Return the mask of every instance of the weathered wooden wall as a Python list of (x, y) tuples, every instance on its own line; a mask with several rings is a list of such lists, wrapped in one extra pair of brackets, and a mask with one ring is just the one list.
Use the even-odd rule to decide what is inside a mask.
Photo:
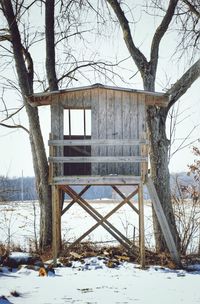
[[(58, 95), (56, 102), (52, 105), (51, 106), (51, 131), (50, 138), (53, 140), (62, 140), (63, 138), (63, 106), (62, 106), (60, 101), (60, 97)], [(63, 164), (51, 164), (50, 169), (50, 178), (52, 178), (52, 176), (62, 176), (63, 174)], [(63, 148), (61, 147), (51, 147), (50, 156), (63, 156)]]
[[(145, 94), (134, 92), (107, 89), (102, 87), (98, 87), (91, 90), (73, 91), (65, 95), (58, 95), (53, 97), (53, 101), (51, 115), (51, 139), (56, 140), (63, 140), (63, 108), (74, 109), (91, 109), (91, 140), (105, 140), (105, 144), (95, 144), (91, 146), (91, 157), (99, 157), (98, 164), (91, 160), (91, 175), (129, 175), (140, 176), (142, 171), (143, 165), (137, 161), (134, 163), (132, 158), (128, 163), (127, 160), (130, 156), (147, 156), (147, 152), (145, 152), (142, 146), (125, 143), (119, 144), (119, 140), (135, 140), (146, 139), (146, 98)], [(60, 164), (53, 164), (53, 176), (59, 176), (68, 175), (66, 171), (70, 165), (65, 166), (65, 172), (63, 172), (63, 161), (65, 164), (63, 157), (63, 146), (58, 147), (54, 147), (54, 152), (50, 156), (60, 157)], [(100, 157), (108, 157), (113, 157), (120, 156), (127, 157), (126, 161), (117, 161), (113, 158), (113, 162), (110, 158), (108, 162), (100, 161)], [(106, 140), (118, 140), (118, 144), (110, 144), (106, 145)], [(88, 162), (85, 157), (82, 161)], [(69, 156), (66, 152), (64, 156)], [(77, 156), (77, 154), (73, 155), (69, 154), (72, 156)], [(76, 167), (80, 166), (76, 163)], [(77, 171), (73, 175), (77, 175)], [(69, 148), (66, 146), (65, 150)], [(68, 159), (67, 162), (72, 161)]]
[[(97, 88), (92, 91), (91, 100), (92, 118), (92, 132), (91, 139), (144, 139), (146, 129), (145, 124), (145, 101), (144, 96), (127, 92), (102, 89)], [(140, 164), (134, 163), (122, 163), (118, 164), (114, 163), (108, 164), (105, 163), (101, 164), (92, 164), (92, 174), (105, 175), (113, 174), (136, 175), (140, 175)], [(110, 146), (92, 147), (92, 156), (137, 156), (139, 152), (139, 147), (137, 146), (125, 145), (127, 146)]]

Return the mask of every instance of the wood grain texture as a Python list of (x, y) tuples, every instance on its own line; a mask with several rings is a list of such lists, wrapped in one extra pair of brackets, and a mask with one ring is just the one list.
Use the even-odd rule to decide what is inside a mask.
[(59, 177), (54, 177), (53, 182), (53, 184), (58, 185), (67, 185), (65, 184), (72, 185), (138, 185), (141, 181), (141, 177), (139, 176), (128, 176), (120, 175), (118, 176), (77, 176), (65, 177), (61, 176)]
[(68, 156), (70, 157), (49, 157), (49, 161), (51, 162), (58, 163), (99, 163), (103, 164), (116, 162), (125, 163), (135, 162), (138, 163), (145, 161), (147, 161), (147, 157), (137, 156), (103, 156), (89, 157), (85, 156), (81, 157), (72, 157)]
[(60, 197), (61, 193), (59, 187), (56, 185), (52, 185), (52, 228), (53, 232), (52, 237), (53, 237), (52, 241), (52, 245), (53, 255), (54, 265), (58, 264), (57, 263), (57, 258), (59, 254), (61, 247), (61, 195)]
[[(51, 107), (51, 138), (54, 140), (63, 140), (63, 132), (64, 134), (63, 127), (63, 108), (61, 104), (60, 103), (59, 97), (58, 96), (57, 102), (53, 105)], [(63, 175), (63, 166), (59, 164), (54, 164), (52, 169), (53, 173), (53, 176), (59, 175)], [(63, 155), (63, 148), (61, 147), (54, 147), (52, 152), (56, 157), (58, 156), (62, 157)]]
[[(99, 123), (98, 125), (99, 117), (99, 90), (97, 89), (95, 90), (93, 90), (91, 94), (92, 103), (91, 116), (91, 136), (92, 140), (98, 140), (99, 138)], [(99, 170), (99, 165), (95, 163), (94, 162), (91, 166), (91, 169), (92, 175), (97, 175)], [(91, 155), (94, 156), (98, 156), (99, 154), (99, 146), (92, 146), (91, 149)]]
[[(115, 116), (114, 101), (115, 103), (114, 96), (115, 98), (114, 93), (113, 91), (107, 91), (107, 101), (106, 118), (107, 122), (106, 127), (106, 133), (107, 140), (110, 139), (114, 139), (115, 137)], [(107, 174), (115, 174), (116, 172), (116, 164), (114, 163), (110, 163), (112, 164), (107, 164)], [(111, 146), (107, 147), (106, 155), (110, 156), (114, 156), (115, 154), (115, 148), (113, 145), (109, 145)]]
[[(114, 104), (115, 118), (114, 122), (115, 128), (115, 133), (114, 137), (117, 141), (117, 139), (122, 140), (120, 139), (124, 140), (122, 136), (123, 129), (122, 128), (122, 92), (115, 91), (114, 96)], [(122, 156), (123, 154), (123, 146), (116, 146), (114, 152), (115, 150), (115, 156)], [(123, 172), (122, 167), (124, 166), (120, 163), (117, 163), (116, 166), (116, 174), (122, 174)]]
[(150, 195), (153, 206), (156, 214), (166, 242), (168, 248), (171, 256), (173, 260), (177, 266), (181, 266), (181, 263), (179, 254), (177, 249), (168, 223), (161, 204), (156, 191), (155, 187), (151, 178), (149, 177), (148, 176), (146, 183), (147, 188)]
[[(106, 139), (107, 137), (107, 94), (106, 90), (103, 90), (99, 96), (99, 106), (98, 110), (99, 110), (98, 122), (97, 122), (99, 127), (98, 134), (98, 138), (101, 139)], [(99, 164), (99, 173), (100, 175), (104, 175), (107, 174), (107, 165), (106, 163), (103, 163)], [(101, 156), (103, 157), (107, 155), (107, 147), (101, 147), (103, 146), (99, 147), (99, 154), (100, 158)]]
[(139, 145), (148, 144), (148, 141), (144, 139), (92, 139), (86, 140), (88, 139), (81, 140), (83, 139), (79, 140), (73, 139), (75, 140), (49, 140), (48, 143), (49, 146), (88, 146), (98, 146), (102, 145), (111, 146), (121, 146), (126, 145), (130, 146), (135, 145)]

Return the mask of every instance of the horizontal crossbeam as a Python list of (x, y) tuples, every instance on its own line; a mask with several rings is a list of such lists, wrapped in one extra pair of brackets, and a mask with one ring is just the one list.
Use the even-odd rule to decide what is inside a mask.
[(93, 156), (89, 157), (49, 157), (49, 162), (60, 163), (136, 163), (147, 162), (148, 160), (148, 158), (147, 157), (139, 156)]
[(48, 142), (49, 146), (122, 146), (126, 145), (130, 146), (135, 145), (141, 145), (148, 144), (148, 141), (144, 139), (92, 139), (94, 140), (85, 139), (81, 140), (80, 139), (76, 140), (49, 140)]
[(137, 185), (141, 182), (141, 178), (140, 176), (122, 175), (105, 175), (103, 176), (97, 175), (95, 176), (62, 176), (54, 177), (53, 180), (53, 184), (58, 185), (67, 185), (65, 184), (72, 185), (89, 185), (87, 184), (94, 185)]

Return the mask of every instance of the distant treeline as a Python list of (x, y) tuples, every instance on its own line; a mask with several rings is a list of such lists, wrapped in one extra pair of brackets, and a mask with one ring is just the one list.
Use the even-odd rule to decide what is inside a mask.
[[(0, 201), (12, 201), (33, 200), (37, 200), (38, 198), (36, 189), (35, 184), (35, 177), (24, 177), (22, 178), (18, 177), (14, 178), (10, 178), (2, 176), (0, 176)], [(83, 196), (84, 198), (89, 199), (116, 198), (116, 193), (113, 192), (111, 187), (97, 186), (95, 187), (91, 187)], [(172, 174), (170, 179), (171, 185), (172, 193), (176, 195), (180, 195), (177, 186), (177, 182), (181, 185), (186, 186), (190, 185), (194, 185), (194, 180), (192, 176), (189, 176), (184, 172), (176, 174)], [(147, 199), (150, 197), (145, 187), (144, 189), (144, 198)], [(79, 186), (75, 186), (74, 189), (79, 193), (83, 187)], [(128, 195), (129, 189), (124, 193)], [(67, 195), (65, 198), (68, 199)]]
[(35, 185), (35, 178), (33, 177), (27, 177), (21, 178), (17, 177), (11, 178), (0, 176), (0, 201), (8, 200), (9, 201), (30, 200), (35, 200), (37, 199), (37, 195)]
[[(0, 201), (8, 201), (37, 200), (38, 198), (35, 183), (35, 178), (33, 177), (23, 177), (10, 178), (2, 176), (0, 176)], [(96, 187), (91, 187), (91, 189), (87, 190), (87, 191), (83, 197), (88, 199), (109, 198), (113, 197), (112, 196), (112, 191), (111, 187), (107, 187), (100, 186)], [(78, 192), (82, 191), (82, 187), (78, 186), (77, 186), (73, 188)], [(66, 198), (68, 198), (67, 195)]]

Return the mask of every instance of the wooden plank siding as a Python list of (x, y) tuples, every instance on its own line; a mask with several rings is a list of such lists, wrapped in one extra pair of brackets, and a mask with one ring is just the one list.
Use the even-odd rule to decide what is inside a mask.
[[(91, 138), (95, 140), (98, 140), (99, 138), (99, 126), (97, 122), (99, 121), (99, 91), (100, 90), (96, 89), (91, 92), (92, 107), (91, 114)], [(98, 175), (99, 164), (95, 163), (92, 163), (91, 167), (91, 171), (92, 175)], [(94, 144), (91, 148), (91, 155), (99, 155), (99, 146), (94, 146)]]
[[(115, 129), (114, 138), (120, 140), (122, 139), (122, 92), (115, 91), (114, 94), (114, 109), (115, 113), (114, 128)], [(115, 146), (114, 148), (114, 152), (116, 156), (122, 156), (123, 154), (123, 145), (119, 146)], [(123, 170), (123, 164), (119, 163), (117, 164), (116, 165), (116, 174), (121, 174), (123, 173), (122, 168)]]
[[(56, 140), (62, 140), (63, 138), (63, 110), (62, 106), (60, 102), (60, 98), (61, 97), (57, 96), (57, 102), (52, 105), (51, 108), (51, 139)], [(63, 166), (60, 164), (53, 164), (52, 167), (52, 175), (54, 176), (58, 176), (63, 175)], [(55, 147), (51, 150), (53, 155), (52, 156), (58, 157), (62, 157), (63, 155), (63, 148), (61, 147)]]
[[(126, 93), (128, 92), (122, 92), (122, 131), (122, 137), (123, 139), (127, 139), (130, 138), (130, 105), (129, 94)], [(125, 174), (129, 175), (131, 172), (130, 164), (124, 164), (122, 170), (123, 174)], [(130, 146), (123, 146), (123, 156), (129, 156), (130, 154)]]
[[(107, 91), (106, 113), (107, 116), (106, 121), (106, 139), (113, 139), (115, 136), (115, 116), (114, 101), (115, 103), (114, 96), (114, 92), (110, 90), (111, 91)], [(110, 163), (112, 164), (107, 164), (107, 174), (116, 174), (116, 164), (114, 163)], [(106, 155), (114, 156), (115, 155), (114, 146), (111, 146), (107, 147)]]
[[(107, 91), (105, 90), (103, 90), (99, 96), (98, 111), (98, 121), (94, 122), (98, 124), (98, 137), (99, 139), (103, 139), (107, 138), (107, 96)], [(101, 175), (107, 175), (107, 164), (105, 163), (100, 163), (99, 166), (98, 173)], [(107, 147), (104, 146), (102, 147), (103, 146), (99, 147), (99, 156), (107, 156)], [(93, 124), (92, 127), (93, 129)]]
[(77, 91), (68, 92), (68, 94), (63, 94), (63, 97), (61, 103), (64, 109), (90, 109), (91, 107), (91, 90), (82, 90), (84, 91), (76, 92)]
[[(140, 140), (139, 127), (139, 118), (144, 122), (145, 117), (144, 112), (145, 114), (145, 103), (140, 104), (144, 109), (139, 115), (138, 100), (138, 95), (127, 92), (115, 91), (106, 91), (106, 89), (102, 95), (102, 89), (99, 93), (100, 94), (98, 101), (92, 103), (92, 139), (107, 140), (112, 140), (116, 139), (128, 141), (132, 139), (136, 140)], [(106, 175), (111, 174), (140, 175), (139, 169), (139, 165), (133, 163), (121, 164), (120, 162), (116, 164), (100, 164), (97, 170), (92, 170), (92, 174)], [(130, 145), (126, 145), (106, 147), (99, 147), (99, 150), (92, 147), (92, 156), (123, 156), (128, 158), (130, 156), (139, 156), (139, 147), (133, 146), (130, 142)]]
[[(61, 167), (63, 167), (62, 163), (75, 163), (77, 168), (79, 163), (91, 163), (91, 175), (131, 175), (140, 176), (144, 169), (143, 163), (147, 163), (147, 157), (145, 148), (147, 143), (146, 138), (146, 95), (139, 93), (126, 90), (113, 90), (102, 87), (96, 87), (91, 89), (68, 91), (67, 95), (63, 93), (53, 95), (52, 116), (52, 138), (48, 143), (54, 146), (55, 153), (50, 156), (49, 160), (57, 170), (53, 174), (53, 176), (62, 176)], [(63, 108), (72, 109), (91, 109), (91, 142), (86, 136), (85, 141), (82, 145), (82, 140), (74, 139), (75, 141), (69, 139), (64, 141), (63, 136)], [(86, 145), (91, 145), (91, 158), (82, 156), (85, 154), (76, 155), (66, 154), (67, 158), (63, 156), (63, 145), (66, 152), (69, 146), (76, 146), (82, 150), (81, 146), (87, 150)], [(140, 146), (141, 144), (144, 144), (141, 149)], [(65, 165), (65, 174), (67, 167)], [(76, 170), (75, 175), (79, 172)], [(143, 162), (142, 167), (140, 162)]]
[[(145, 99), (145, 95), (139, 96), (138, 94), (138, 132), (139, 136), (142, 140), (146, 140), (147, 135), (146, 124), (146, 108)], [(143, 182), (144, 180), (148, 170), (148, 161), (147, 161), (139, 164), (140, 168), (140, 174), (143, 178)], [(141, 156), (147, 157), (148, 155), (148, 151), (146, 147), (146, 145), (141, 145), (137, 148), (139, 149), (138, 152)]]
[[(130, 122), (130, 139), (140, 139), (139, 126), (139, 119), (140, 119), (138, 111), (139, 111), (138, 106), (138, 94), (131, 94), (130, 97), (130, 118), (129, 116)], [(140, 165), (138, 164), (131, 164), (131, 174), (136, 175), (140, 174)], [(131, 145), (130, 150), (130, 154), (133, 156), (139, 155), (139, 146), (135, 145)]]

